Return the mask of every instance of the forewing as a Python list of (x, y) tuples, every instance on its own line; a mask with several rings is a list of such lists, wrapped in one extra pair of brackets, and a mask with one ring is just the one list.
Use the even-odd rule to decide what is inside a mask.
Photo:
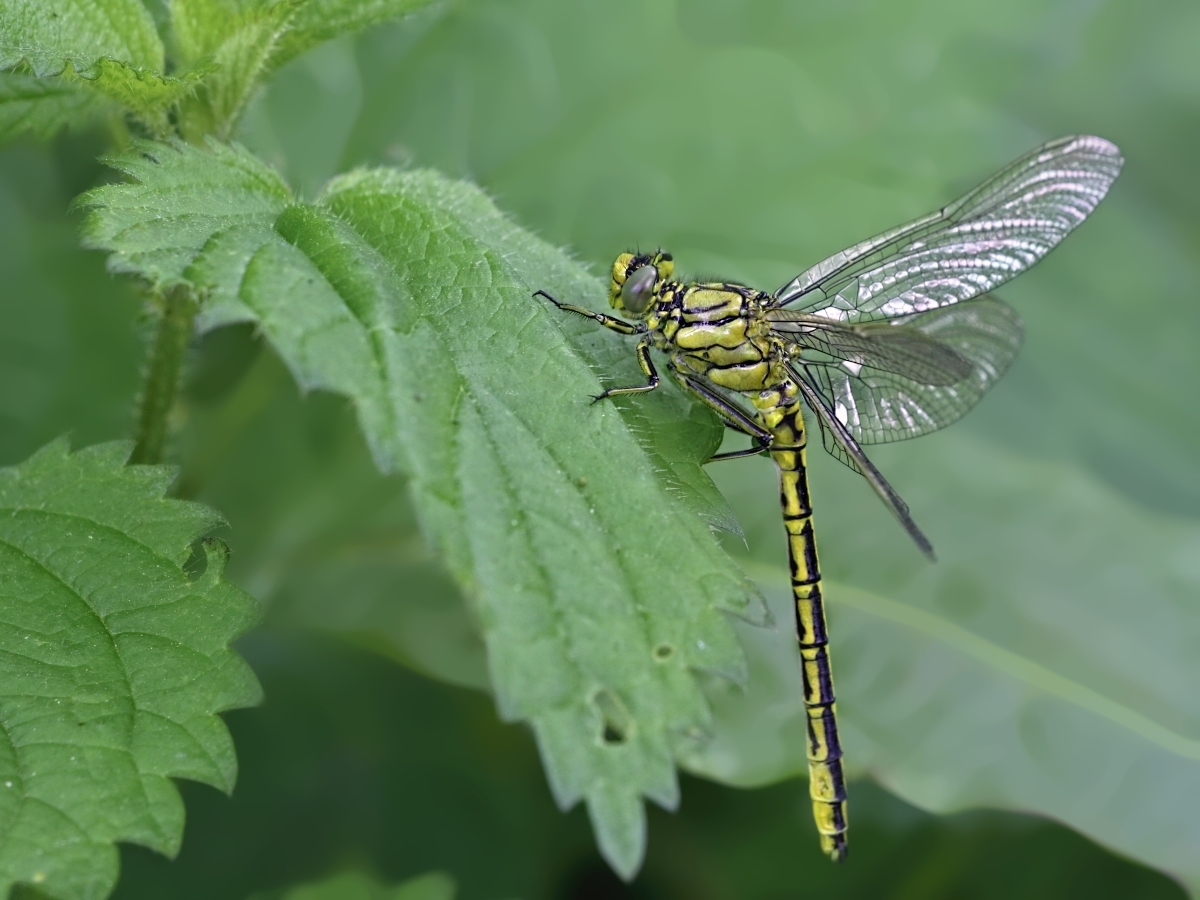
[(774, 295), (773, 306), (805, 311), (846, 323), (865, 322), (940, 308), (976, 297), (1007, 281), (1036, 263), (1092, 212), (1119, 173), (1123, 160), (1115, 145), (1095, 136), (1072, 136), (1054, 140), (1021, 157), (949, 206), (839, 252), (797, 276)]
[(918, 328), (889, 321), (852, 325), (835, 323), (821, 317), (789, 310), (769, 310), (765, 316), (775, 333), (785, 341), (806, 350), (805, 359), (824, 358), (846, 364), (851, 371), (864, 366), (893, 373), (925, 385), (949, 385), (958, 383), (970, 375), (973, 369), (972, 363), (950, 346), (927, 335)]
[[(928, 366), (944, 380), (925, 380), (919, 367), (889, 366), (884, 354), (870, 353), (850, 359), (810, 343), (794, 363), (818, 392), (839, 422), (861, 444), (877, 444), (917, 437), (939, 429), (961, 418), (995, 384), (1011, 364), (1023, 340), (1023, 327), (1015, 311), (997, 298), (984, 297), (870, 326), (873, 333), (895, 328), (921, 336), (925, 347), (939, 347), (939, 353)], [(968, 367), (964, 378), (946, 382), (951, 373), (948, 359), (956, 359)], [(826, 433), (826, 447), (843, 462), (847, 461)]]

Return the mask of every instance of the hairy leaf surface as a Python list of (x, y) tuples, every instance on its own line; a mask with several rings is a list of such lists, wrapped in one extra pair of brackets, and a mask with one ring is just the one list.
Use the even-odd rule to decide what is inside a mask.
[(172, 474), (161, 467), (124, 467), (128, 444), (105, 444), (68, 454), (65, 442), (55, 442), (16, 468), (0, 469), (0, 787), (0, 894), (23, 882), (57, 898), (98, 898), (111, 890), (117, 874), (116, 841), (137, 842), (171, 856), (180, 849), (184, 808), (171, 778), (189, 778), (231, 791), (237, 769), (233, 746), (218, 713), (258, 702), (257, 679), (227, 643), (253, 623), (257, 607), (247, 595), (221, 579), (225, 550), (205, 544), (206, 570), (193, 582), (183, 570), (194, 542), (220, 522), (210, 509), (163, 497)]
[(143, 3), (137, 0), (7, 0), (0, 8), (0, 69), (9, 69), (25, 61), (37, 76), (58, 75), (69, 65), (80, 74), (91, 77), (98, 60), (107, 59), (129, 64), (137, 69), (164, 72), (164, 49), (153, 20)]
[[(690, 419), (691, 403), (666, 390), (640, 406), (645, 420), (588, 400), (601, 389), (593, 365), (632, 379), (627, 345), (569, 322), (529, 296), (536, 285), (585, 302), (603, 296), (600, 285), (566, 257), (510, 224), (476, 188), (426, 171), (361, 170), (333, 181), (316, 204), (297, 203), (274, 173), (240, 149), (210, 144), (206, 149), (151, 144), (138, 156), (114, 160), (136, 183), (103, 187), (86, 196), (88, 241), (113, 253), (113, 268), (140, 273), (159, 285), (187, 281), (206, 297), (201, 315), (206, 326), (252, 320), (266, 335), (302, 385), (353, 397), (364, 433), (380, 468), (408, 473), (424, 529), (472, 598), (488, 650), (490, 671), (502, 715), (532, 723), (555, 796), (564, 807), (586, 798), (602, 851), (627, 876), (640, 864), (646, 835), (642, 796), (672, 808), (678, 799), (673, 752), (702, 734), (710, 719), (696, 671), (741, 679), (744, 660), (724, 613), (758, 618), (760, 608), (753, 589), (715, 542), (711, 525), (730, 521), (697, 465), (720, 435), (710, 418)], [(586, 334), (574, 344), (563, 331)]]

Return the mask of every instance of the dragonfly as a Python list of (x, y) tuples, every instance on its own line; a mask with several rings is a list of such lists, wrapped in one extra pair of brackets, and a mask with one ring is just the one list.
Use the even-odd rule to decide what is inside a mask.
[(668, 375), (687, 393), (712, 410), (727, 427), (750, 437), (750, 447), (716, 454), (711, 461), (768, 453), (777, 467), (788, 552), (804, 703), (812, 807), (823, 853), (839, 863), (847, 853), (847, 796), (806, 463), (807, 434), (804, 407), (815, 421), (826, 449), (864, 478), (931, 562), (933, 547), (915, 523), (906, 504), (864, 453), (862, 446), (914, 438), (947, 426), (968, 412), (1008, 369), (1023, 342), (1023, 324), (1012, 307), (988, 293), (1034, 265), (1096, 209), (1124, 163), (1116, 145), (1096, 136), (1067, 136), (1045, 143), (1017, 159), (948, 206), (849, 247), (807, 269), (771, 294), (734, 282), (688, 282), (675, 279), (673, 255), (664, 251), (619, 254), (611, 270), (610, 305), (633, 321), (561, 302), (542, 290), (534, 295), (637, 341), (635, 353), (646, 383), (605, 389), (593, 401), (654, 391), (661, 383), (651, 350), (665, 354)]

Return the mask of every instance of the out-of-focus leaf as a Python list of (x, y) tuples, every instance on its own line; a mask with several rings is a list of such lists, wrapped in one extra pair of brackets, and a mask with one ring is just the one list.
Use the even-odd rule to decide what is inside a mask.
[(45, 150), (25, 144), (0, 152), (0, 285), (0, 418), (0, 464), (15, 464), (66, 431), (82, 444), (127, 436), (142, 356), (136, 328), (139, 299), (129, 284), (106, 276), (100, 255), (79, 249), (77, 226), (63, 216), (72, 195), (102, 171), (89, 157), (89, 148), (81, 148), (82, 172), (72, 176), (66, 163), (56, 167)]
[(0, 143), (6, 143), (23, 134), (28, 134), (37, 140), (47, 140), (67, 126), (80, 127), (104, 111), (105, 105), (99, 95), (83, 87), (57, 78), (41, 78), (23, 73), (5, 72), (0, 74)]
[[(380, 475), (357, 429), (353, 410), (344, 399), (316, 392), (302, 401), (282, 363), (269, 349), (254, 356), (255, 342), (245, 327), (213, 331), (205, 340), (204, 365), (188, 395), (181, 454), (185, 462), (178, 489), (221, 509), (231, 524), (238, 548), (228, 575), (266, 605), (268, 625), (325, 629), (346, 635), (417, 670), (450, 683), (490, 690), (484, 645), (460, 591), (423, 540), (404, 479)], [(205, 397), (229, 376), (235, 386), (217, 399)], [(246, 368), (238, 363), (249, 354), (254, 361)]]
[(361, 872), (351, 871), (332, 877), (321, 882), (292, 888), (285, 893), (280, 900), (454, 900), (456, 890), (454, 880), (447, 874), (440, 872), (432, 872), (391, 887), (384, 886), (380, 882)]
[(177, 39), (187, 60), (212, 59), (217, 69), (182, 107), (182, 122), (189, 138), (198, 139), (207, 134), (227, 137), (270, 68), (272, 58), (295, 13), (296, 3), (246, 4), (221, 0), (177, 0), (171, 5), (179, 23), (176, 27)]
[(171, 473), (161, 468), (124, 466), (128, 445), (102, 445), (72, 454), (58, 441), (16, 468), (0, 470), (0, 563), (3, 666), (0, 678), (5, 737), (0, 755), (0, 893), (21, 882), (62, 900), (103, 896), (116, 879), (116, 841), (133, 841), (171, 855), (179, 850), (184, 807), (170, 778), (185, 777), (231, 791), (237, 767), (232, 742), (217, 713), (257, 703), (260, 691), (251, 670), (226, 645), (256, 618), (254, 601), (221, 578), (225, 550), (206, 546), (207, 570), (193, 582), (183, 570), (192, 543), (218, 524), (214, 513), (198, 505), (163, 498)]
[(164, 72), (164, 49), (152, 18), (141, 0), (7, 0), (0, 8), (0, 69), (9, 69), (25, 62), (37, 76), (58, 75), (69, 65), (85, 78), (95, 75), (95, 66), (102, 59), (125, 63), (134, 68), (154, 72)]
[(171, 5), (176, 49), (184, 62), (193, 65), (210, 58), (218, 68), (185, 106), (183, 121), (188, 136), (195, 140), (208, 133), (225, 139), (234, 131), (247, 105), (268, 74), (295, 57), (320, 43), (403, 15), (428, 4), (431, 0), (285, 0), (281, 2), (234, 0), (173, 0)]
[[(59, 102), (39, 114), (43, 118), (52, 116), (51, 110), (61, 110), (68, 97), (77, 102), (91, 90), (130, 109), (159, 134), (167, 132), (167, 109), (194, 90), (197, 83), (212, 70), (209, 64), (200, 65), (174, 76), (165, 74), (164, 49), (152, 18), (139, 0), (67, 0), (48, 4), (39, 0), (14, 0), (0, 7), (0, 70), (26, 66), (35, 77), (63, 76), (66, 83), (53, 95)], [(73, 85), (81, 94), (70, 94)]]
[[(1194, 636), (1200, 632), (1200, 526), (1139, 508), (1088, 477), (1058, 464), (1038, 463), (951, 432), (932, 441), (925, 454), (889, 468), (898, 484), (924, 486), (909, 493), (915, 513), (928, 503), (939, 512), (933, 534), (943, 562), (930, 568), (900, 544), (895, 552), (875, 541), (859, 541), (863, 554), (852, 569), (857, 583), (875, 583), (875, 592), (831, 582), (833, 659), (847, 760), (918, 806), (943, 812), (978, 806), (1034, 810), (1062, 821), (1119, 851), (1200, 887), (1200, 821), (1195, 814), (1200, 780), (1200, 705), (1192, 688), (1200, 679)], [(750, 694), (716, 699), (718, 738), (693, 764), (703, 773), (738, 784), (759, 784), (796, 773), (804, 767), (803, 702), (799, 689), (794, 639), (782, 627), (776, 634), (746, 629), (741, 636), (751, 655)], [(717, 476), (743, 499), (752, 531), (769, 526), (770, 474), (757, 465)], [(818, 532), (831, 546), (844, 546), (874, 513), (862, 503), (847, 511), (822, 503), (824, 478), (814, 486)], [(786, 589), (769, 592), (781, 618), (787, 611)], [(765, 492), (757, 523), (748, 496)], [(1097, 540), (1095, 522), (1109, 529), (1110, 541)], [(826, 464), (819, 475), (836, 475)]]
[[(660, 423), (648, 429), (613, 407), (587, 407), (587, 395), (599, 392), (590, 364), (621, 357), (594, 332), (578, 350), (564, 338), (560, 317), (530, 298), (531, 283), (593, 303), (602, 288), (562, 255), (511, 225), (477, 189), (428, 172), (363, 171), (334, 180), (316, 205), (295, 204), (272, 171), (241, 150), (211, 145), (206, 149), (155, 144), (115, 163), (139, 183), (103, 187), (86, 195), (88, 241), (113, 253), (113, 268), (140, 273), (157, 284), (187, 279), (206, 299), (200, 318), (208, 324), (250, 320), (260, 327), (303, 386), (340, 392), (354, 399), (364, 433), (380, 467), (409, 474), (424, 528), (477, 605), (497, 700), (505, 718), (529, 720), (538, 736), (552, 788), (564, 807), (586, 798), (604, 855), (627, 877), (637, 870), (645, 846), (643, 795), (669, 808), (677, 803), (674, 746), (703, 732), (709, 717), (694, 672), (740, 679), (743, 661), (724, 613), (757, 616), (753, 590), (716, 544), (709, 525), (725, 519), (697, 466), (716, 436), (713, 421), (679, 415), (693, 407), (674, 392), (661, 392), (649, 405)], [(630, 518), (630, 497), (642, 507)]]
[(274, 66), (279, 66), (316, 45), (345, 34), (350, 34), (381, 23), (400, 18), (416, 10), (431, 4), (435, 0), (307, 0), (297, 6), (295, 17), (272, 61)]

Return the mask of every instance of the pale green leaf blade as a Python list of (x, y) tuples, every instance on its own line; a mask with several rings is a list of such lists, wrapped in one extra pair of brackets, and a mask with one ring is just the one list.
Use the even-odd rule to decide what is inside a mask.
[(171, 473), (156, 467), (125, 467), (128, 444), (107, 444), (68, 454), (65, 442), (54, 443), (17, 467), (0, 470), (0, 645), (0, 699), (5, 727), (0, 754), (0, 893), (25, 882), (57, 898), (97, 897), (110, 891), (116, 876), (116, 841), (136, 842), (173, 856), (182, 839), (183, 805), (170, 778), (184, 777), (231, 791), (237, 764), (229, 734), (216, 713), (257, 703), (260, 691), (252, 672), (227, 644), (255, 621), (256, 605), (246, 594), (220, 579), (226, 553), (219, 544), (206, 545), (207, 569), (194, 583), (182, 569), (193, 543), (220, 522), (210, 509), (163, 497)]
[[(642, 414), (667, 424), (653, 432), (612, 406), (589, 406), (600, 387), (591, 365), (634, 379), (629, 344), (564, 321), (530, 296), (535, 284), (584, 302), (603, 297), (602, 287), (566, 257), (513, 226), (475, 187), (428, 172), (362, 171), (336, 180), (317, 205), (287, 204), (274, 182), (242, 150), (152, 149), (158, 161), (126, 160), (120, 165), (142, 183), (102, 188), (89, 196), (88, 240), (115, 253), (114, 264), (160, 282), (186, 278), (208, 297), (201, 321), (254, 320), (303, 384), (352, 396), (364, 432), (381, 469), (401, 469), (410, 476), (423, 527), (476, 605), (500, 712), (534, 726), (554, 794), (564, 807), (586, 798), (604, 854), (627, 877), (638, 868), (644, 844), (643, 796), (671, 808), (679, 796), (672, 758), (677, 743), (701, 735), (710, 718), (694, 671), (739, 679), (744, 661), (725, 614), (760, 615), (752, 589), (714, 540), (709, 524), (728, 514), (688, 485), (704, 481), (697, 460), (719, 434), (713, 423), (688, 420), (689, 403), (671, 390), (646, 399)], [(215, 205), (187, 219), (172, 216), (175, 188), (206, 167), (219, 167), (228, 216), (211, 218)], [(577, 345), (563, 331), (588, 334)]]
[[(939, 565), (887, 559), (879, 547), (864, 546), (859, 578), (884, 564), (893, 594), (830, 583), (832, 657), (847, 760), (917, 806), (943, 812), (981, 806), (1034, 811), (1056, 818), (1110, 847), (1200, 888), (1200, 791), (1200, 710), (1193, 687), (1200, 679), (1193, 637), (1200, 632), (1200, 528), (1193, 519), (1179, 519), (1139, 507), (1088, 476), (1061, 464), (1038, 462), (951, 431), (891, 469), (900, 483), (920, 484), (940, 501)], [(717, 740), (691, 761), (697, 770), (721, 780), (752, 786), (799, 773), (804, 769), (803, 711), (793, 634), (784, 623), (775, 632), (742, 633), (752, 661), (749, 694), (717, 698)], [(742, 474), (721, 477), (729, 489), (761, 495), (764, 522), (773, 518), (768, 473), (746, 465)], [(832, 503), (815, 514), (828, 539), (846, 538), (844, 516), (870, 517), (870, 508), (841, 511)], [(782, 568), (766, 580), (779, 616), (789, 615)], [(1105, 522), (1113, 540), (1096, 541), (1093, 522)], [(823, 465), (818, 475), (841, 476), (835, 466)]]
[(152, 17), (140, 0), (8, 0), (0, 6), (0, 69), (9, 69), (25, 62), (37, 76), (58, 75), (68, 66), (81, 75), (90, 76), (99, 60), (107, 59), (127, 64), (135, 68), (160, 73), (164, 72), (164, 49)]
[(48, 140), (65, 127), (80, 127), (105, 112), (104, 100), (84, 86), (72, 84), (62, 79), (42, 78), (23, 73), (5, 72), (0, 74), (0, 143), (6, 143), (26, 133), (37, 140)]

